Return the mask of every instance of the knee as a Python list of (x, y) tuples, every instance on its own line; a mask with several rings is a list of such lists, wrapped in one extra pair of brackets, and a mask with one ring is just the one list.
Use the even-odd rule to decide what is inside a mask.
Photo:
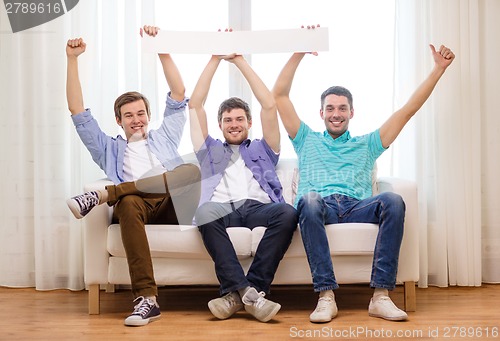
[(296, 227), (298, 222), (298, 217), (297, 210), (292, 206), (288, 204), (284, 204), (282, 210), (282, 215), (283, 219), (287, 222), (287, 226), (290, 226), (294, 231)]
[(185, 167), (185, 171), (189, 173), (192, 179), (193, 184), (194, 183), (197, 183), (201, 181), (201, 173), (199, 167), (193, 164), (185, 164), (184, 167)]
[(405, 212), (406, 206), (404, 201), (401, 195), (391, 192), (384, 192), (380, 194), (380, 199), (383, 205), (384, 206), (392, 211), (397, 212), (404, 214)]
[(199, 223), (204, 220), (204, 217), (208, 215), (210, 211), (209, 204), (208, 202), (203, 204), (197, 208), (195, 214), (195, 218), (198, 223), (198, 225), (202, 225)]
[(323, 199), (321, 195), (319, 193), (315, 192), (310, 192), (305, 194), (300, 198), (300, 199), (298, 203), (297, 210), (300, 215), (303, 211), (314, 212), (318, 212), (322, 210), (323, 204)]
[(216, 220), (221, 217), (217, 214), (218, 211), (215, 206), (212, 202), (207, 202), (198, 207), (195, 213), (195, 217), (196, 223), (199, 227), (201, 231), (203, 226), (201, 225), (205, 225)]
[(183, 195), (186, 190), (199, 192), (201, 185), (200, 186), (201, 178), (201, 173), (199, 167), (193, 164), (183, 164), (170, 171), (164, 173), (165, 181), (167, 181), (169, 190), (171, 195)]

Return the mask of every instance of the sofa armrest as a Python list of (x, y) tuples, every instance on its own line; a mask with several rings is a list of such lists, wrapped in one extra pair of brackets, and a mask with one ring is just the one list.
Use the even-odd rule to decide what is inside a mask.
[(398, 278), (402, 281), (418, 281), (419, 275), (419, 234), (418, 211), (418, 205), (417, 184), (413, 181), (390, 177), (382, 177), (377, 180), (377, 184), (379, 193), (390, 191), (401, 195), (405, 203), (406, 208), (404, 234), (399, 257)]
[[(107, 250), (107, 239), (108, 227), (111, 223), (112, 213), (112, 208), (105, 204), (96, 207), (89, 212), (84, 218), (84, 272), (86, 285), (99, 284), (106, 284), (108, 281), (108, 264), (109, 254)], [(106, 185), (112, 185), (113, 183), (106, 179), (100, 179), (86, 185), (85, 184), (84, 191), (89, 191), (93, 190), (104, 189)]]
[(84, 187), (84, 191), (103, 190), (105, 189), (105, 186), (112, 185), (113, 185), (113, 182), (106, 178), (101, 178), (103, 179), (99, 179), (87, 184)]

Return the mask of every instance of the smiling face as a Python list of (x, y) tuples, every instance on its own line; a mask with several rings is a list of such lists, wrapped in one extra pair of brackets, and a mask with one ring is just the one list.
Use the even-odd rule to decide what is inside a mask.
[(223, 112), (221, 121), (219, 122), (219, 126), (227, 143), (231, 144), (238, 145), (248, 138), (248, 134), (252, 124), (252, 121), (248, 121), (247, 116), (244, 110), (240, 108), (236, 108), (229, 111)]
[(133, 142), (134, 141), (138, 141), (146, 138), (147, 130), (149, 122), (149, 117), (147, 111), (146, 105), (142, 99), (121, 105), (120, 110), (121, 117), (116, 117), (116, 121), (123, 129), (125, 133), (127, 141)]
[(342, 135), (347, 131), (350, 119), (353, 117), (354, 112), (349, 103), (347, 97), (343, 96), (339, 96), (334, 94), (330, 94), (325, 97), (323, 107), (320, 111), (321, 118), (324, 120), (325, 126), (330, 135), (335, 139)]

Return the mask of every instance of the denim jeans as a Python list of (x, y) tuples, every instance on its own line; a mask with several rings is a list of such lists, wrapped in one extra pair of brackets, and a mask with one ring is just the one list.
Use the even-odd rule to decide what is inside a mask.
[[(290, 205), (283, 203), (270, 203), (266, 204), (253, 200), (244, 200), (233, 204), (227, 203), (207, 202), (200, 206), (196, 212), (196, 217), (205, 247), (215, 263), (215, 271), (220, 284), (220, 291), (221, 295), (251, 286), (257, 290), (269, 293), (270, 286), (278, 266), (289, 246), (298, 221), (296, 210)], [(252, 263), (246, 276), (242, 268), (226, 229), (232, 226), (246, 227), (252, 229), (258, 226), (263, 226), (267, 228), (258, 246)]]
[(395, 288), (400, 246), (403, 236), (405, 209), (405, 204), (401, 196), (390, 192), (386, 192), (363, 200), (358, 200), (344, 195), (334, 194), (323, 198), (317, 192), (309, 192), (298, 201), (298, 209), (300, 229), (313, 280), (313, 285), (316, 292), (327, 290), (337, 289), (338, 285), (336, 281), (325, 228), (326, 224), (345, 223), (372, 223), (380, 225), (374, 251), (370, 285), (373, 288), (383, 288), (391, 290)]

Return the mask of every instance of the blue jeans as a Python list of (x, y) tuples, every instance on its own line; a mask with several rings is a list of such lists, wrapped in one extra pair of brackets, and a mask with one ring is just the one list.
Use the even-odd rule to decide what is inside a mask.
[[(215, 271), (220, 284), (220, 291), (222, 295), (250, 286), (269, 294), (270, 286), (278, 266), (289, 246), (294, 232), (297, 227), (297, 212), (293, 206), (283, 203), (270, 203), (266, 204), (253, 200), (245, 200), (231, 204), (227, 203), (207, 202), (200, 206), (195, 214), (205, 247), (215, 263)], [(233, 226), (246, 227), (252, 229), (258, 226), (263, 226), (267, 228), (258, 246), (251, 266), (245, 275), (228, 234), (226, 228)]]
[(405, 209), (405, 204), (402, 198), (397, 194), (387, 192), (362, 200), (358, 200), (344, 195), (334, 194), (323, 198), (317, 192), (309, 192), (298, 201), (298, 209), (300, 229), (313, 280), (313, 285), (316, 292), (327, 290), (337, 289), (338, 285), (335, 278), (326, 231), (324, 226), (328, 224), (357, 222), (362, 223), (372, 223), (380, 225), (375, 246), (370, 285), (373, 288), (384, 288), (390, 290), (395, 289), (399, 252), (403, 236)]

